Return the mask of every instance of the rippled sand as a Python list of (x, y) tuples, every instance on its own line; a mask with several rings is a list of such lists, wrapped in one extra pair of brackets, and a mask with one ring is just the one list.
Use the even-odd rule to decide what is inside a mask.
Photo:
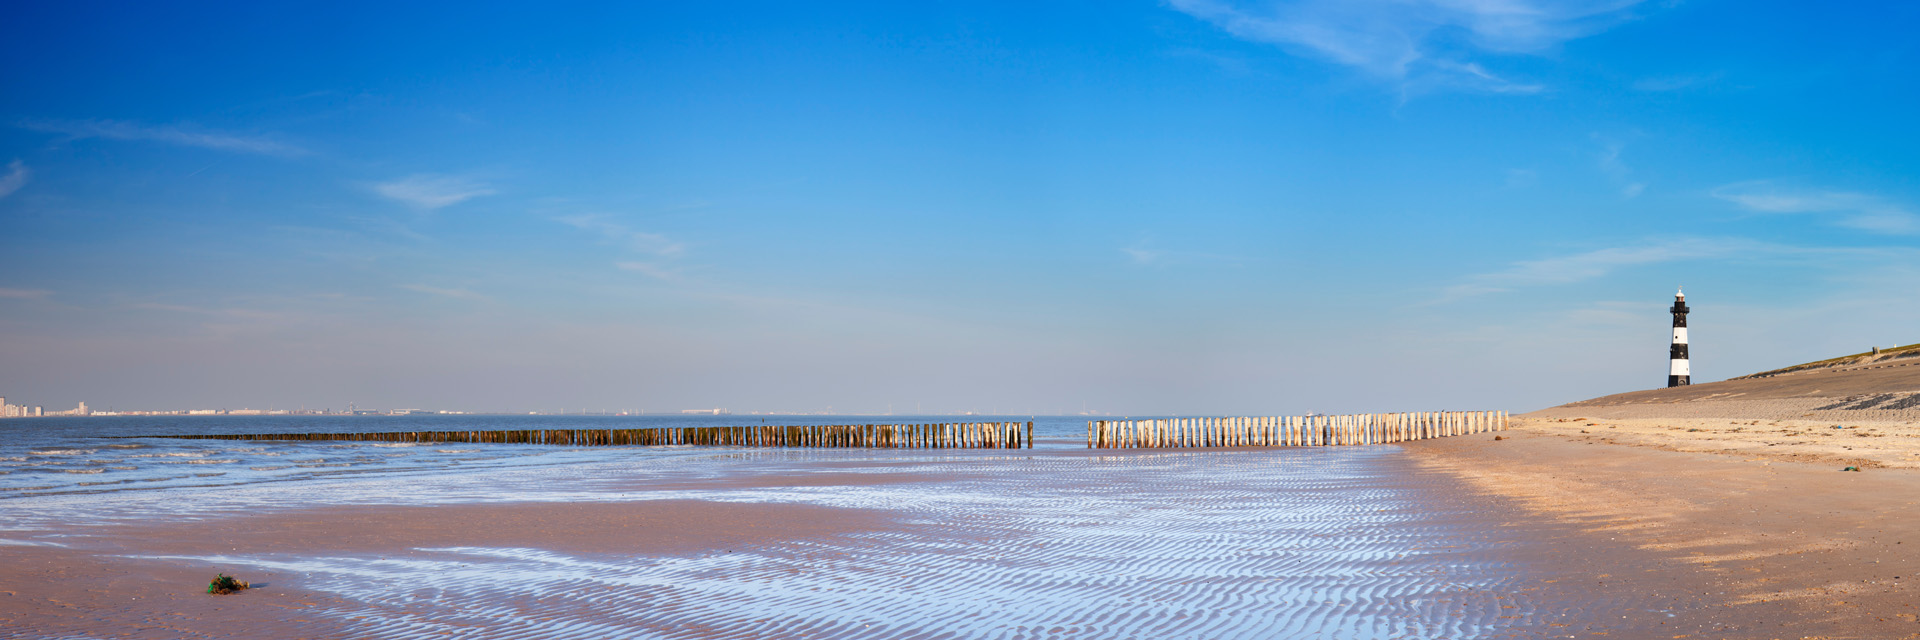
[[(539, 498), (532, 487), (566, 484), (570, 498), (556, 503), (468, 503), (280, 510), (204, 520), (101, 524), (65, 532), (92, 536), (9, 535), (19, 542), (59, 541), (69, 547), (0, 546), (23, 559), (64, 557), (66, 566), (144, 566), (153, 580), (68, 598), (150, 602), (93, 617), (66, 615), (30, 589), (0, 600), (0, 620), (52, 630), (121, 631), (162, 638), (217, 628), (261, 634), (352, 637), (975, 637), (1414, 638), (1555, 637), (1573, 631), (1645, 631), (1702, 605), (1696, 600), (1646, 593), (1628, 580), (1611, 587), (1572, 583), (1556, 556), (1572, 540), (1570, 530), (1478, 497), (1444, 473), (1424, 471), (1396, 447), (1095, 454), (1060, 444), (1031, 452), (750, 451), (555, 470), (521, 469), (524, 497)], [(268, 586), (237, 596), (211, 599), (164, 582), (196, 571), (236, 573)], [(737, 509), (721, 516), (687, 505), (717, 505)]]

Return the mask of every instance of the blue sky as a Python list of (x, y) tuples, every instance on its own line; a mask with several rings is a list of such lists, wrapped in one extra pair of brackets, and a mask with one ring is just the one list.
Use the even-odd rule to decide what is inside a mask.
[(0, 26), (0, 389), (14, 403), (132, 408), (345, 406), (497, 410), (730, 408), (736, 411), (955, 411), (1228, 414), (1452, 408), (1533, 408), (1664, 383), (1668, 303), (1677, 284), (1691, 293), (1696, 379), (1708, 380), (1919, 339), (1920, 201), (1914, 5), (1510, 0), (1176, 1), (1171, 2), (495, 5), (52, 4), (14, 7)]

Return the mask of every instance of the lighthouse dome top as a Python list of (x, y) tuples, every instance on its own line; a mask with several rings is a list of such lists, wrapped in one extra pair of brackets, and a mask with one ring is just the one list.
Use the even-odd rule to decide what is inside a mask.
[(1677, 290), (1676, 297), (1678, 299), (1684, 299), (1684, 292), (1683, 287)]

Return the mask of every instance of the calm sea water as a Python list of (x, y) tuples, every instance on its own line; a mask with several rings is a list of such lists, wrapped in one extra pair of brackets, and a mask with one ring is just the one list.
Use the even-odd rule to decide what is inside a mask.
[(1084, 419), (1055, 417), (778, 416), (631, 416), (422, 415), (418, 416), (125, 416), (13, 419), (0, 420), (0, 502), (28, 497), (144, 490), (226, 487), (264, 483), (306, 483), (402, 475), (432, 475), (514, 467), (572, 464), (607, 458), (640, 458), (712, 452), (684, 447), (626, 447), (585, 449), (535, 445), (407, 444), (191, 440), (128, 437), (165, 434), (311, 433), (553, 429), (622, 429), (669, 427), (950, 422), (955, 421), (1035, 421), (1038, 436), (1074, 436), (1084, 432)]

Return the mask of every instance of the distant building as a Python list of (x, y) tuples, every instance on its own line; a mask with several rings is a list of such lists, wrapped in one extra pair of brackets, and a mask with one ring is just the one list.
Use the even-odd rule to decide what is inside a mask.
[(730, 415), (730, 411), (725, 409), (715, 408), (713, 409), (704, 409), (682, 410), (679, 412), (682, 414), (697, 415)]
[(92, 415), (92, 411), (88, 407), (85, 402), (80, 402), (77, 408), (71, 410), (50, 412), (43, 414), (50, 416), (87, 416)]
[(79, 403), (78, 407), (72, 410), (47, 412), (40, 406), (11, 405), (7, 403), (4, 397), (0, 397), (0, 418), (38, 417), (53, 416), (82, 416), (95, 415), (84, 402)]
[(40, 415), (39, 407), (30, 407), (22, 405), (14, 405), (8, 404), (4, 398), (0, 398), (0, 418), (36, 417)]

